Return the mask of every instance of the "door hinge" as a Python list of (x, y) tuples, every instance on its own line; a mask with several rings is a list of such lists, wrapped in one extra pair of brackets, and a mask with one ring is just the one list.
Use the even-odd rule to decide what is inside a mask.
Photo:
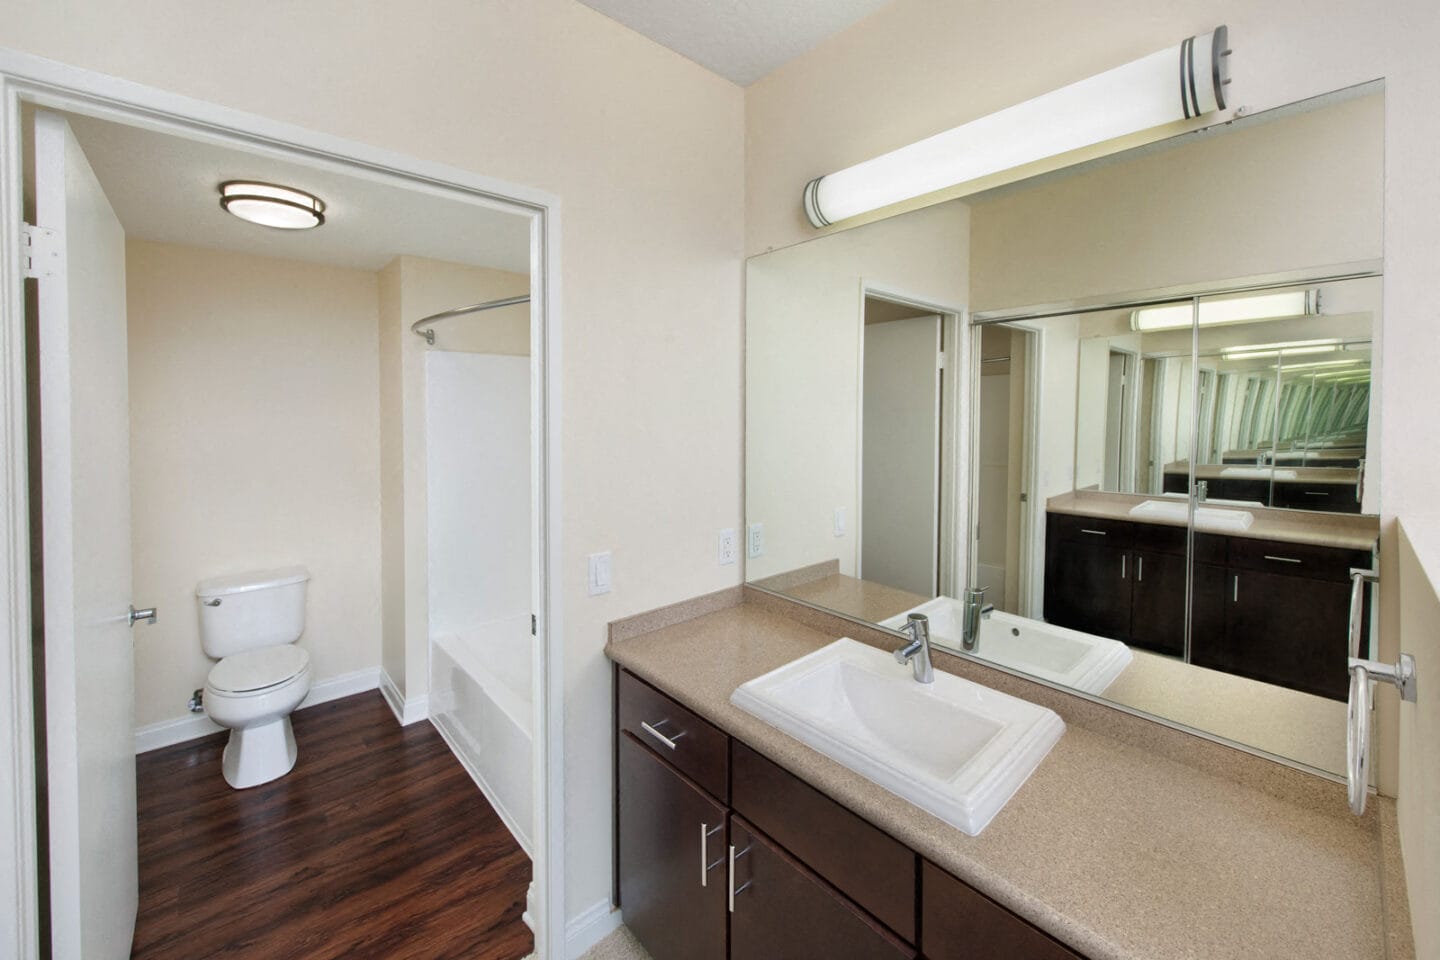
[(530, 619), (531, 635), (536, 636), (537, 634), (537, 618), (535, 614), (531, 614)]
[(937, 368), (941, 370), (945, 370), (947, 365), (945, 352), (942, 351), (937, 353)]
[(59, 232), (50, 228), (42, 228), (24, 222), (21, 232), (21, 259), (22, 277), (41, 279), (60, 276), (64, 266), (64, 253)]

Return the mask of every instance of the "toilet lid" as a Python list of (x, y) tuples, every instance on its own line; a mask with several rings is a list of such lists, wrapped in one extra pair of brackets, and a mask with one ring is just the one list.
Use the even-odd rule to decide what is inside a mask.
[(209, 673), (208, 681), (215, 690), (233, 693), (251, 692), (280, 684), (293, 679), (308, 666), (310, 658), (306, 651), (292, 644), (283, 644), (244, 652), (223, 658)]

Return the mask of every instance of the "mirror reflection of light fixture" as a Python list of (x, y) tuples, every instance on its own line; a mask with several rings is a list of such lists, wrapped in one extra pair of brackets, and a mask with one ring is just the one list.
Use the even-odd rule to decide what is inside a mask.
[(1315, 370), (1339, 367), (1350, 367), (1369, 362), (1367, 358), (1356, 358), (1356, 359), (1317, 361), (1295, 364), (1278, 363), (1270, 366), (1269, 369), (1283, 369), (1286, 373), (1300, 370)]
[[(1256, 294), (1216, 300), (1205, 300), (1200, 303), (1199, 324), (1205, 326), (1255, 322), (1313, 315), (1319, 313), (1319, 290), (1313, 289)], [(1133, 330), (1147, 332), (1189, 328), (1193, 319), (1193, 306), (1191, 300), (1179, 303), (1138, 309), (1132, 313), (1131, 326)]]
[(1152, 128), (1209, 114), (1226, 106), (1224, 87), (1228, 82), (1228, 30), (1224, 25), (1208, 34), (1192, 37), (1175, 46), (809, 182), (804, 191), (804, 208), (810, 223), (817, 228), (854, 216), (992, 174)]
[(316, 196), (301, 190), (257, 181), (227, 181), (219, 185), (221, 207), (233, 215), (250, 222), (275, 228), (293, 230), (314, 228), (324, 223), (325, 204)]
[(1269, 344), (1260, 344), (1226, 347), (1222, 348), (1222, 359), (1227, 360), (1241, 360), (1271, 357), (1329, 353), (1337, 352), (1342, 349), (1342, 341), (1336, 338)]

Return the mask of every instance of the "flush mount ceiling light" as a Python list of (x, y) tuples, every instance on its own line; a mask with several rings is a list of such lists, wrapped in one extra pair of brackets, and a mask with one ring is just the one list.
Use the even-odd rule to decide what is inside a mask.
[[(1312, 315), (1319, 312), (1319, 291), (1312, 289), (1250, 295), (1219, 300), (1205, 300), (1199, 304), (1199, 325), (1206, 326), (1255, 322)], [(1134, 331), (1148, 332), (1189, 328), (1194, 318), (1193, 302), (1186, 302), (1138, 309), (1132, 313), (1131, 326)]]
[(804, 209), (811, 224), (819, 227), (981, 177), (1166, 124), (1209, 114), (1226, 106), (1224, 87), (1228, 82), (1228, 30), (1222, 25), (1209, 34), (1188, 38), (1180, 44), (810, 182), (804, 189)]
[(279, 185), (254, 181), (227, 181), (219, 185), (221, 207), (233, 215), (250, 222), (280, 229), (294, 230), (314, 228), (324, 223), (325, 204), (317, 197), (304, 191)]

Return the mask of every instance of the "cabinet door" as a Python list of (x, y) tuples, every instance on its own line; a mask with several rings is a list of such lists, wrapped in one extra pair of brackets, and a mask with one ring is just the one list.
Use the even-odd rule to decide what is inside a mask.
[(621, 733), (619, 745), (619, 891), (623, 920), (655, 960), (726, 960), (725, 892), (726, 810), (626, 733)]
[(1053, 624), (1121, 641), (1128, 641), (1131, 624), (1131, 587), (1129, 550), (1114, 548), (1098, 536), (1094, 540), (1076, 539), (1047, 545), (1047, 574), (1045, 588), (1045, 620)]
[(1129, 644), (1174, 656), (1183, 656), (1185, 627), (1187, 561), (1185, 556), (1137, 550), (1134, 555), (1133, 580)]
[[(915, 953), (804, 866), (781, 850), (739, 817), (731, 817), (731, 835), (736, 854), (733, 878), (729, 878), (735, 885), (734, 908), (730, 918), (730, 960), (834, 960), (839, 957), (848, 960), (913, 960)], [(896, 881), (914, 883), (914, 874)]]
[(1334, 699), (1346, 699), (1348, 693), (1347, 636), (1350, 590), (1348, 584), (1232, 568), (1227, 571), (1225, 629), (1216, 643), (1196, 644), (1192, 658), (1194, 663)]
[(957, 879), (926, 861), (922, 863), (921, 884), (922, 912), (922, 947), (927, 960), (1062, 960), (1079, 960), (1078, 955)]

